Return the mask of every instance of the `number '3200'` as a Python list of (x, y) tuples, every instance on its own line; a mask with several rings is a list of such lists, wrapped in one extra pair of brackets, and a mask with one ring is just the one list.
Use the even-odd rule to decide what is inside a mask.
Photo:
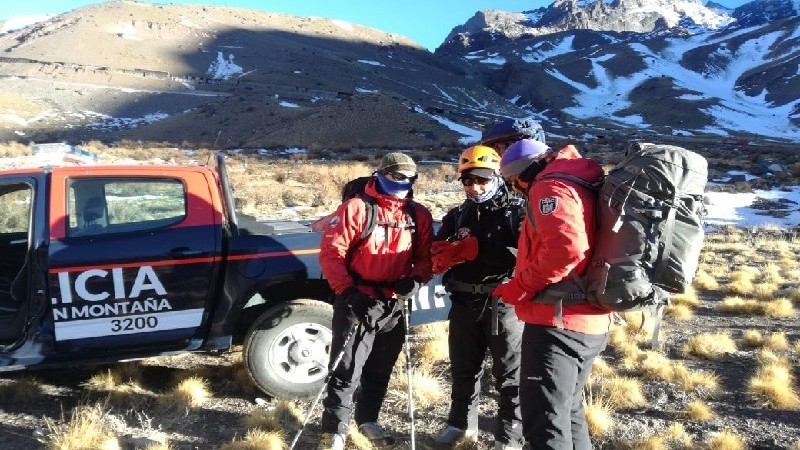
[(111, 320), (112, 332), (132, 331), (157, 328), (158, 322), (158, 318), (154, 316), (148, 316), (146, 317), (124, 318)]

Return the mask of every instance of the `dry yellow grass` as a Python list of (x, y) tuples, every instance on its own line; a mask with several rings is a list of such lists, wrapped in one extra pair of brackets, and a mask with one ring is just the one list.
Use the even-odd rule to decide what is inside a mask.
[[(414, 401), (416, 407), (424, 408), (444, 400), (448, 394), (444, 389), (440, 377), (435, 374), (430, 367), (425, 366), (414, 368), (412, 375), (412, 389)], [(404, 364), (399, 360), (390, 381), (389, 392), (393, 398), (397, 400), (399, 405), (404, 408), (407, 403), (407, 376)]]
[(599, 399), (587, 399), (584, 406), (585, 415), (590, 435), (594, 437), (602, 436), (608, 433), (611, 429), (614, 423), (613, 418), (613, 411), (607, 403)]
[(95, 374), (90, 377), (83, 385), (87, 390), (101, 392), (107, 395), (109, 400), (115, 403), (126, 402), (130, 401), (131, 396), (149, 393), (146, 389), (142, 387), (140, 383), (142, 378), (141, 367), (138, 363), (123, 363)]
[(432, 365), (442, 361), (449, 361), (448, 322), (443, 321), (421, 326), (415, 329), (415, 336), (423, 342), (418, 349), (418, 360), (424, 362), (425, 365)]
[(763, 309), (762, 303), (752, 299), (746, 299), (736, 296), (732, 297), (726, 297), (715, 308), (720, 312), (730, 314), (750, 315), (760, 313)]
[(688, 356), (692, 356), (704, 359), (715, 360), (720, 358), (725, 354), (736, 352), (736, 345), (729, 335), (722, 333), (705, 333), (691, 337), (684, 346), (683, 351), (684, 355)]
[(689, 306), (684, 304), (670, 304), (664, 309), (665, 316), (675, 321), (686, 321), (691, 319), (694, 315), (693, 309)]
[(685, 391), (694, 393), (701, 397), (712, 397), (718, 394), (721, 390), (719, 385), (720, 379), (718, 375), (712, 372), (701, 370), (691, 370), (682, 363), (673, 363), (674, 380), (677, 385)]
[(629, 450), (669, 450), (669, 446), (663, 436), (657, 435), (651, 435), (640, 438), (635, 438), (628, 442), (620, 442), (619, 445), (622, 449)]
[(779, 288), (779, 285), (773, 282), (764, 281), (762, 282), (754, 283), (752, 291), (750, 295), (760, 300), (769, 300), (774, 298), (776, 292)]
[(778, 318), (795, 317), (795, 311), (792, 302), (786, 298), (779, 298), (765, 304), (763, 308), (764, 313), (767, 317)]
[(173, 450), (173, 448), (171, 444), (167, 441), (163, 442), (160, 442), (151, 444), (144, 448), (144, 450)]
[(667, 357), (660, 353), (655, 351), (644, 351), (640, 356), (638, 362), (638, 371), (644, 378), (651, 379), (656, 379), (666, 381), (672, 381), (674, 377), (674, 371), (671, 362)]
[(245, 422), (248, 428), (259, 428), (265, 431), (278, 431), (299, 429), (303, 417), (305, 413), (302, 410), (295, 402), (286, 400), (276, 400), (269, 410), (259, 409), (254, 410), (246, 417)]
[(349, 445), (347, 447), (356, 449), (357, 450), (374, 450), (375, 446), (371, 443), (369, 439), (358, 431), (355, 427), (352, 427), (349, 432), (347, 437), (347, 441)]
[(183, 380), (171, 391), (159, 397), (158, 402), (163, 409), (174, 410), (186, 410), (202, 406), (206, 401), (212, 397), (207, 380), (194, 376)]
[(719, 289), (719, 284), (715, 276), (704, 270), (699, 270), (696, 275), (693, 281), (693, 286), (698, 289), (705, 290), (715, 290)]
[(287, 446), (282, 433), (278, 431), (265, 431), (257, 429), (248, 431), (244, 439), (231, 442), (220, 447), (219, 450), (284, 450)]
[(34, 377), (30, 376), (26, 376), (11, 381), (10, 383), (4, 385), (0, 385), (0, 401), (5, 404), (14, 405), (27, 404), (39, 398), (43, 395), (43, 389), (41, 381)]
[(716, 415), (709, 405), (699, 400), (694, 400), (689, 403), (687, 410), (684, 415), (689, 420), (696, 422), (707, 422), (715, 419)]
[(615, 374), (614, 368), (610, 366), (602, 356), (597, 356), (593, 362), (592, 369), (592, 376), (597, 377), (611, 376)]
[(740, 436), (730, 431), (725, 430), (709, 438), (704, 444), (703, 449), (706, 450), (745, 450), (747, 447), (746, 441)]
[(785, 332), (775, 332), (767, 335), (764, 340), (763, 347), (770, 350), (777, 351), (787, 350), (789, 347), (789, 343)]
[(759, 367), (755, 374), (748, 382), (748, 391), (752, 394), (765, 406), (776, 409), (787, 410), (793, 410), (800, 409), (800, 398), (794, 388), (794, 379), (789, 366), (779, 363), (769, 363)]
[(746, 330), (743, 334), (741, 341), (743, 347), (748, 348), (759, 348), (763, 346), (764, 338), (761, 332), (757, 330)]
[(598, 383), (601, 396), (608, 405), (614, 408), (622, 408), (620, 409), (640, 407), (648, 403), (643, 393), (641, 385), (638, 379), (629, 377), (614, 376), (602, 379)]
[(689, 286), (685, 292), (681, 294), (676, 294), (671, 297), (671, 305), (684, 305), (691, 308), (697, 308), (700, 304), (700, 302), (695, 289), (693, 286)]
[(79, 406), (72, 409), (70, 420), (66, 422), (60, 426), (47, 419), (45, 421), (49, 431), (46, 447), (49, 450), (120, 450), (121, 446), (117, 438), (112, 432), (106, 420), (107, 413), (100, 404), (91, 406)]
[(727, 292), (742, 295), (750, 294), (754, 290), (753, 279), (755, 278), (755, 274), (748, 270), (740, 269), (730, 275), (728, 283), (725, 288)]
[(663, 434), (667, 440), (669, 442), (673, 443), (675, 447), (682, 449), (689, 449), (693, 447), (692, 437), (687, 433), (683, 424), (679, 423), (673, 423), (665, 430)]

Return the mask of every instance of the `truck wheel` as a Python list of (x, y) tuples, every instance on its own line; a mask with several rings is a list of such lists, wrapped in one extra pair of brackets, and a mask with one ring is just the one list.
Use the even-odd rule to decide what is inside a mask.
[(321, 388), (326, 376), (332, 337), (331, 331), (332, 307), (325, 302), (306, 299), (297, 299), (271, 307), (254, 322), (247, 334), (243, 350), (244, 363), (251, 377), (257, 386), (267, 394), (277, 398), (312, 398)]

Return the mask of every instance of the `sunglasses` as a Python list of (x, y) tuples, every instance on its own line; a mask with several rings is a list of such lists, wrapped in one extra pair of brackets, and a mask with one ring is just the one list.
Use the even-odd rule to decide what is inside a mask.
[(403, 182), (405, 181), (409, 181), (413, 182), (417, 180), (418, 174), (414, 174), (413, 176), (408, 176), (402, 173), (398, 172), (385, 172), (385, 175), (389, 175), (395, 181)]
[(470, 176), (460, 178), (461, 183), (465, 186), (472, 186), (476, 184), (479, 185), (485, 185), (489, 183), (492, 179), (486, 178)]

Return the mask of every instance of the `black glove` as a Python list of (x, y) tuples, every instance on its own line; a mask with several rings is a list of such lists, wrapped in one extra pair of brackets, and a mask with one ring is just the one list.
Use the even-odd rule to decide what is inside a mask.
[(363, 323), (366, 326), (371, 328), (376, 324), (374, 323), (379, 316), (380, 311), (376, 311), (377, 309), (378, 301), (354, 287), (351, 287), (343, 293), (343, 295), (351, 310), (359, 321)]
[(417, 277), (405, 277), (396, 281), (393, 286), (393, 289), (397, 295), (405, 298), (412, 297), (417, 294), (417, 293), (423, 284)]

